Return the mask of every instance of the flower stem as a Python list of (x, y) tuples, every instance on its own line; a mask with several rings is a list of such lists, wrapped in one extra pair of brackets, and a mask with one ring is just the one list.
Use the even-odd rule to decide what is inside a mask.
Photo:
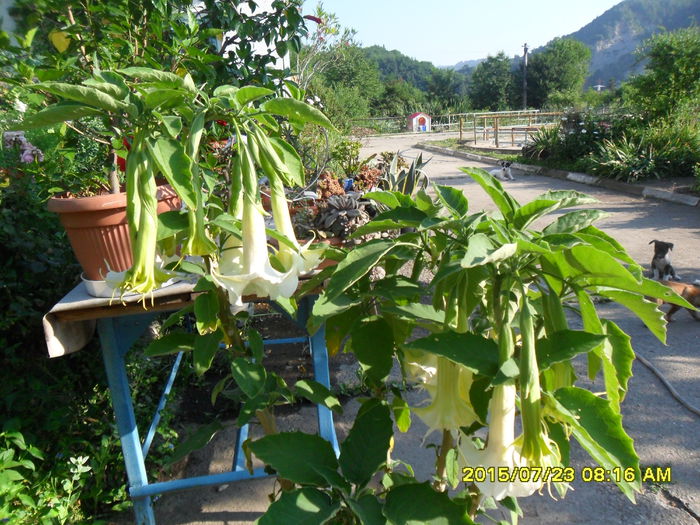
[(446, 491), (448, 485), (446, 473), (446, 461), (448, 452), (454, 447), (453, 437), (450, 430), (446, 429), (443, 429), (443, 437), (439, 455), (437, 460), (436, 473), (437, 480), (435, 482), (434, 486), (437, 491), (442, 492)]

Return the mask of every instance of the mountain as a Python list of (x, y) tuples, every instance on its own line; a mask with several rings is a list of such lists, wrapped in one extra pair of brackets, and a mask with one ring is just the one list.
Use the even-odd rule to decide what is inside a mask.
[(635, 51), (644, 41), (655, 33), (674, 30), (700, 23), (700, 0), (625, 0), (610, 9), (579, 30), (566, 36), (577, 40), (587, 45), (591, 50), (592, 55), (587, 84), (607, 83), (610, 79), (614, 79), (619, 83), (631, 74), (641, 72), (643, 64), (638, 62)]
[(409, 57), (396, 50), (387, 50), (385, 47), (376, 45), (363, 48), (364, 55), (376, 63), (381, 74), (382, 80), (396, 79), (400, 79), (405, 81), (422, 90), (427, 91), (428, 83), (432, 75), (437, 69), (431, 62), (425, 61), (419, 61)]
[[(586, 85), (608, 84), (612, 78), (618, 84), (632, 74), (642, 72), (643, 64), (638, 61), (635, 51), (646, 39), (658, 32), (669, 31), (700, 24), (700, 0), (624, 0), (607, 11), (577, 31), (562, 37), (576, 39), (591, 48), (591, 62)], [(458, 71), (464, 66), (477, 61), (463, 61), (452, 67)], [(543, 48), (538, 48), (531, 52), (536, 53)]]

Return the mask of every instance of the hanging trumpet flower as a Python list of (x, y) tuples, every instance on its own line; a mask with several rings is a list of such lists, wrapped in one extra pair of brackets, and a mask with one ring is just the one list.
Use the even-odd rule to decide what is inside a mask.
[(241, 306), (243, 295), (252, 295), (274, 299), (281, 297), (289, 297), (295, 292), (298, 282), (298, 276), (294, 268), (282, 273), (272, 267), (268, 254), (267, 237), (263, 213), (258, 192), (255, 165), (242, 136), (238, 134), (239, 153), (240, 159), (235, 165), (240, 171), (233, 176), (242, 178), (242, 238), (239, 242), (231, 237), (224, 246), (218, 262), (212, 260), (211, 275), (215, 283), (227, 291), (231, 304)]

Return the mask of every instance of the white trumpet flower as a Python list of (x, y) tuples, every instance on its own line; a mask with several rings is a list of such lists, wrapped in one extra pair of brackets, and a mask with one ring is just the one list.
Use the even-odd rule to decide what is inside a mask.
[(430, 429), (429, 433), (436, 430), (440, 431), (447, 429), (456, 432), (459, 428), (473, 424), (478, 419), (469, 399), (469, 391), (472, 381), (472, 373), (466, 368), (445, 358), (426, 353), (407, 351), (405, 355), (405, 366), (408, 374), (421, 382), (421, 386), (429, 393), (431, 400), (426, 406), (414, 408), (414, 411)]
[(294, 271), (299, 275), (310, 271), (317, 267), (321, 262), (325, 246), (312, 247), (312, 240), (301, 246), (295, 236), (294, 229), (289, 212), (288, 205), (282, 182), (276, 176), (269, 179), (271, 192), (271, 206), (276, 230), (289, 241), (289, 244), (280, 242), (279, 250), (277, 254), (277, 259), (285, 271)]
[[(516, 385), (499, 385), (494, 388), (493, 395), (489, 407), (489, 431), (487, 444), (484, 449), (477, 449), (471, 440), (463, 440), (459, 448), (461, 458), (468, 467), (483, 467), (486, 473), (485, 480), (476, 483), (483, 496), (493, 498), (499, 501), (509, 496), (516, 497), (527, 497), (542, 487), (542, 481), (532, 481), (532, 477), (528, 471), (522, 471), (524, 481), (520, 479), (518, 469), (528, 466), (528, 462), (520, 455), (520, 448), (516, 446), (514, 435), (515, 425), (516, 393)], [(499, 472), (503, 475), (507, 474), (508, 481), (499, 481)]]
[(292, 269), (285, 272), (281, 272), (273, 268), (269, 260), (264, 217), (258, 205), (246, 195), (243, 200), (243, 217), (242, 224), (243, 234), (242, 243), (233, 237), (229, 239), (223, 249), (218, 262), (212, 261), (211, 272), (212, 278), (216, 284), (227, 291), (231, 304), (241, 307), (243, 295), (254, 295), (258, 297), (268, 297), (273, 300), (279, 297), (291, 297), (296, 290), (298, 282), (297, 272)]

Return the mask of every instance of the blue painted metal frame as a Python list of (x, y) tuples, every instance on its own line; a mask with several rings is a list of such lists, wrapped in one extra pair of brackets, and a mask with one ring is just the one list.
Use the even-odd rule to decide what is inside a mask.
[[(131, 497), (133, 502), (137, 525), (156, 525), (151, 496), (168, 492), (262, 477), (267, 475), (263, 469), (255, 469), (252, 475), (245, 468), (242, 446), (248, 435), (248, 425), (238, 430), (231, 472), (149, 484), (145, 467), (145, 461), (160, 419), (160, 414), (165, 406), (183, 357), (179, 353), (167, 380), (155, 414), (144, 439), (141, 443), (126, 371), (125, 356), (131, 347), (156, 315), (151, 313), (134, 315), (99, 319), (97, 323), (104, 363), (123, 452)], [(325, 344), (325, 326), (311, 336), (277, 339), (264, 341), (265, 345), (308, 342), (312, 355), (315, 380), (329, 388), (330, 381), (327, 350)], [(339, 449), (331, 411), (323, 405), (317, 405), (319, 434), (329, 441), (339, 456)], [(304, 330), (316, 296), (307, 296), (300, 300), (296, 322)]]

